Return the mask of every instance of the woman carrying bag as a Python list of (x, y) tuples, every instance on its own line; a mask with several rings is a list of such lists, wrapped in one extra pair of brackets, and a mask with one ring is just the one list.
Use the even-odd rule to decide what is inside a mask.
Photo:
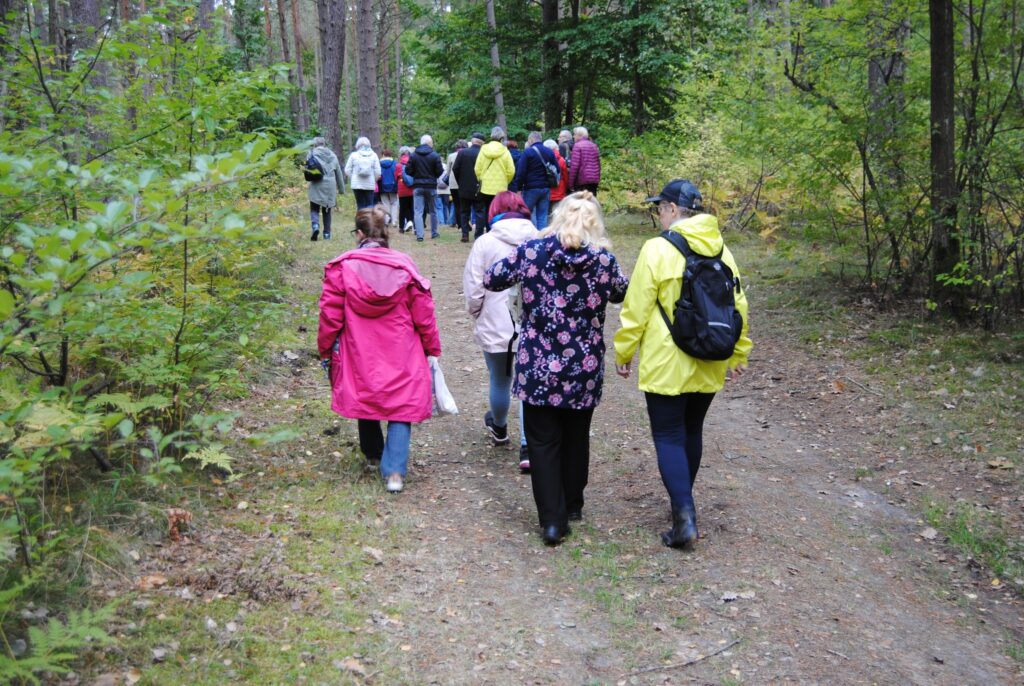
[[(328, 367), (332, 388), (332, 410), (342, 416), (358, 420), (360, 448), (370, 462), (380, 461), (380, 471), (389, 493), (402, 492), (407, 471), (412, 424), (431, 418), (432, 386), (429, 357), (440, 357), (441, 350), (429, 280), (422, 276), (409, 256), (389, 248), (385, 213), (372, 207), (358, 211), (353, 232), (359, 246), (326, 264), (321, 300), (318, 345), (320, 357)], [(388, 421), (386, 440), (379, 422)]]

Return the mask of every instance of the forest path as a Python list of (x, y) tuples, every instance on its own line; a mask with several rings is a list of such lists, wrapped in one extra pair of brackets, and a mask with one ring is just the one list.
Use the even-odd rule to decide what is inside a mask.
[[(813, 392), (835, 373), (773, 328), (771, 315), (757, 312), (755, 265), (744, 265), (752, 301), (754, 349), (749, 373), (716, 396), (707, 421), (705, 458), (695, 491), (702, 537), (694, 552), (671, 551), (660, 544), (658, 533), (668, 526), (667, 498), (659, 478), (642, 398), (633, 380), (619, 379), (606, 358), (605, 394), (593, 422), (592, 459), (585, 517), (562, 546), (548, 549), (539, 540), (529, 479), (516, 469), (517, 448), (493, 448), (485, 438), (486, 371), (463, 308), (460, 277), (468, 249), (450, 228), (440, 240), (417, 243), (408, 235), (396, 235), (391, 246), (410, 253), (433, 284), (446, 376), (462, 413), (414, 427), (410, 475), (403, 495), (379, 495), (386, 523), (402, 532), (383, 553), (384, 563), (373, 568), (360, 604), (381, 609), (374, 621), (390, 648), (379, 658), (397, 668), (407, 683), (458, 684), (713, 683), (976, 684), (1021, 683), (1020, 669), (1006, 654), (1009, 636), (1000, 624), (1020, 625), (1020, 608), (1010, 595), (984, 598), (956, 590), (943, 549), (918, 518), (850, 477), (865, 435), (883, 431), (881, 402), (870, 394)], [(301, 256), (294, 274), (299, 289), (317, 294), (323, 258), (344, 248), (348, 233), (336, 232), (337, 239)], [(624, 239), (616, 251), (626, 270), (632, 267), (641, 238)], [(605, 326), (609, 338), (618, 325), (618, 307), (612, 306)]]

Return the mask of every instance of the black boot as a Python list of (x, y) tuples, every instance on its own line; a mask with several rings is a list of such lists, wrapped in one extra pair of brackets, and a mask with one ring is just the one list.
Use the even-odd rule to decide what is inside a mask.
[(572, 532), (568, 525), (564, 526), (560, 526), (556, 524), (543, 526), (541, 536), (544, 543), (549, 546), (558, 546), (566, 536)]
[(694, 504), (672, 510), (672, 528), (661, 535), (663, 544), (669, 547), (683, 548), (688, 550), (692, 549), (698, 538), (698, 532), (696, 522), (696, 514)]

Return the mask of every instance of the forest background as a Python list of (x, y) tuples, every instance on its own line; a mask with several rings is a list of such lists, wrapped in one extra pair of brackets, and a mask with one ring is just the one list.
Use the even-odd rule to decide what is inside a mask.
[[(528, 131), (587, 126), (605, 156), (600, 196), (607, 210), (630, 212), (672, 176), (693, 178), (729, 230), (756, 236), (782, 254), (811, 254), (817, 285), (908, 318), (963, 332), (982, 349), (1019, 361), (1024, 283), (1024, 38), (1024, 9), (1017, 0), (817, 0), (663, 0), (427, 2), (419, 0), (237, 0), (233, 3), (126, 0), (0, 0), (0, 467), (0, 678), (34, 679), (73, 662), (77, 650), (102, 639), (112, 607), (68, 601), (96, 569), (114, 566), (124, 551), (112, 530), (164, 527), (163, 495), (198, 467), (230, 480), (233, 466), (224, 446), (234, 416), (216, 410), (219, 401), (246, 393), (245, 370), (271, 340), (279, 310), (280, 189), (294, 182), (310, 136), (322, 134), (343, 159), (359, 134), (392, 151), (428, 132), (445, 152), (471, 131), (500, 123), (520, 142)], [(51, 617), (33, 615), (40, 598), (63, 598), (65, 610)], [(290, 438), (289, 430), (250, 435), (253, 446)], [(1020, 399), (1010, 391), (1009, 408), (1019, 413)]]

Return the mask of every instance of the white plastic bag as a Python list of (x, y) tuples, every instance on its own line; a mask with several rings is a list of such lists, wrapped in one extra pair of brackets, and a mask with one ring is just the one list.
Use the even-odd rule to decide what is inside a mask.
[(429, 364), (431, 372), (434, 398), (434, 416), (457, 415), (459, 411), (454, 398), (447, 387), (444, 377), (437, 358), (429, 355), (427, 359)]

